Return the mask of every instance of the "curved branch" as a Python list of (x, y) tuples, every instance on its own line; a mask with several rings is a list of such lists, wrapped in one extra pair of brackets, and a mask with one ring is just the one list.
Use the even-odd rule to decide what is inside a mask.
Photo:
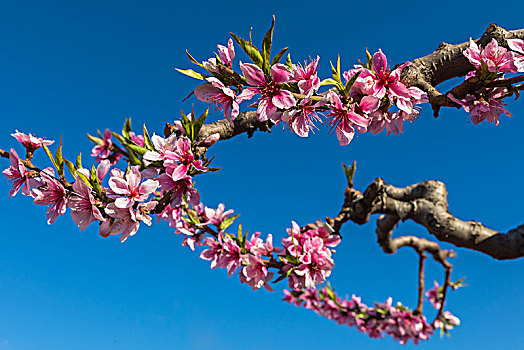
[(448, 242), (458, 247), (464, 247), (484, 253), (496, 259), (502, 260), (519, 258), (524, 256), (524, 224), (506, 233), (501, 233), (486, 227), (482, 223), (473, 221), (462, 221), (451, 214), (448, 209), (447, 192), (445, 185), (441, 182), (432, 180), (401, 188), (386, 184), (382, 178), (376, 178), (363, 193), (351, 188), (347, 188), (344, 204), (338, 216), (332, 219), (334, 230), (339, 231), (343, 223), (352, 221), (358, 224), (368, 223), (371, 214), (388, 214), (393, 219), (405, 221), (409, 219), (423, 226), (440, 241)]
[[(453, 45), (442, 42), (434, 52), (424, 57), (414, 60), (412, 65), (404, 69), (402, 73), (402, 78), (405, 83), (409, 85), (414, 85), (422, 89), (427, 92), (436, 117), (438, 114), (440, 107), (447, 106), (453, 107), (457, 105), (450, 100), (445, 94), (441, 94), (436, 88), (437, 85), (452, 78), (463, 76), (475, 69), (463, 54), (463, 51), (469, 47), (469, 42)], [(484, 47), (494, 38), (500, 45), (508, 48), (507, 39), (517, 38), (524, 39), (524, 29), (521, 29), (509, 31), (494, 24), (490, 24), (480, 39), (476, 40), (476, 43)], [(470, 82), (471, 86), (467, 83), (454, 92), (454, 96), (458, 98), (463, 98), (467, 92), (475, 90), (476, 82)]]

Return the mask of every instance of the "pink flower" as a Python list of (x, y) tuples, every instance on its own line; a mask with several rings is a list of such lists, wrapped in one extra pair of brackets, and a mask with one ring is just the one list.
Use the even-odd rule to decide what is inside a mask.
[(481, 62), (484, 62), (490, 72), (504, 72), (513, 73), (518, 71), (513, 62), (513, 55), (503, 47), (499, 46), (496, 40), (494, 39), (481, 51), (476, 43), (470, 38), (470, 47), (464, 51), (464, 55), (467, 57), (471, 64), (478, 68), (481, 66)]
[(434, 282), (434, 288), (431, 289), (426, 292), (425, 295), (428, 301), (432, 304), (434, 308), (438, 310), (441, 306), (442, 300), (442, 293), (441, 293), (439, 284), (435, 281)]
[(435, 321), (433, 325), (435, 329), (443, 329), (450, 330), (454, 328), (456, 326), (460, 325), (460, 319), (455, 316), (448, 311), (445, 311), (439, 320), (435, 320)]
[(135, 213), (132, 208), (122, 208), (116, 207), (115, 203), (109, 203), (105, 209), (105, 213), (115, 220), (107, 220), (102, 223), (100, 227), (100, 236), (107, 237), (110, 235), (114, 235), (121, 234), (120, 239), (122, 243), (129, 237), (134, 235), (139, 230), (140, 222), (137, 218)]
[[(202, 165), (202, 160), (195, 160), (193, 153), (191, 149), (191, 143), (189, 139), (185, 137), (180, 137), (177, 142), (177, 147), (172, 158), (173, 159), (167, 159), (163, 164), (168, 168), (173, 168), (172, 173), (174, 178), (180, 179), (186, 176), (188, 171), (193, 167), (197, 170), (205, 172), (208, 169)], [(176, 164), (177, 161), (182, 164)], [(168, 169), (165, 170), (168, 172)]]
[(183, 196), (187, 193), (187, 200), (188, 204), (193, 205), (198, 205), (200, 202), (200, 196), (196, 189), (191, 188), (192, 184), (192, 177), (185, 175), (187, 176), (180, 177), (180, 174), (175, 171), (177, 168), (172, 167), (168, 167), (165, 172), (158, 177), (158, 181), (160, 186), (162, 190), (167, 191), (173, 191), (173, 195), (171, 205), (174, 208), (182, 204), (183, 200)]
[(106, 129), (103, 134), (103, 138), (102, 141), (93, 147), (91, 155), (92, 156), (96, 157), (96, 161), (99, 162), (104, 159), (108, 159), (111, 154), (112, 140), (111, 141), (112, 134), (110, 130)]
[(28, 135), (18, 132), (18, 130), (14, 130), (17, 131), (13, 134), (10, 135), (12, 136), (24, 146), (29, 152), (33, 152), (44, 145), (48, 146), (54, 143), (54, 141), (50, 140), (45, 140), (41, 138), (36, 137), (29, 133)]
[(332, 132), (335, 128), (340, 145), (348, 145), (354, 136), (355, 131), (354, 126), (360, 131), (365, 132), (371, 120), (365, 115), (378, 109), (380, 105), (380, 100), (373, 96), (367, 96), (363, 97), (358, 108), (355, 104), (343, 105), (338, 95), (331, 90), (328, 94), (329, 105), (330, 109), (327, 115), (332, 117), (329, 122)]
[(212, 269), (219, 267), (218, 262), (221, 255), (223, 251), (222, 240), (222, 234), (219, 234), (218, 241), (211, 237), (206, 237), (203, 242), (210, 248), (203, 250), (199, 257), (204, 260), (210, 260)]
[(273, 272), (269, 272), (261, 257), (251, 254), (247, 254), (243, 256), (243, 261), (246, 265), (242, 269), (240, 273), (240, 279), (241, 283), (245, 283), (252, 287), (253, 290), (259, 289), (263, 286), (269, 291), (274, 291), (268, 283), (273, 277)]
[(204, 102), (215, 104), (215, 110), (224, 110), (224, 116), (229, 122), (232, 127), (234, 125), (233, 120), (239, 115), (239, 103), (243, 102), (246, 98), (246, 94), (240, 94), (238, 97), (233, 90), (225, 86), (221, 81), (214, 77), (210, 77), (206, 79), (209, 82), (198, 86), (194, 91), (195, 96), (200, 100)]
[(230, 68), (232, 67), (232, 60), (233, 60), (235, 56), (235, 52), (234, 48), (233, 41), (234, 40), (230, 39), (228, 41), (228, 46), (226, 47), (222, 45), (217, 45), (217, 46), (219, 53), (219, 57), (222, 64)]
[(73, 185), (73, 194), (69, 197), (67, 205), (71, 210), (71, 215), (73, 220), (78, 226), (82, 232), (92, 221), (98, 220), (103, 222), (106, 220), (102, 215), (100, 211), (96, 206), (102, 204), (96, 201), (89, 186), (79, 177)]
[(317, 69), (318, 67), (319, 55), (315, 60), (313, 60), (308, 64), (304, 66), (298, 64), (294, 64), (292, 73), (293, 75), (292, 79), (297, 82), (301, 94), (309, 96), (318, 91), (320, 87), (320, 80), (317, 75)]
[(110, 191), (108, 191), (108, 197), (115, 199), (115, 205), (119, 208), (130, 208), (137, 201), (145, 201), (149, 196), (152, 193), (158, 188), (159, 182), (155, 180), (147, 180), (140, 184), (141, 176), (138, 166), (132, 166), (126, 174), (124, 179), (124, 173), (116, 168), (111, 171), (111, 175), (109, 182)]
[(301, 264), (292, 272), (299, 276), (298, 285), (294, 285), (293, 288), (315, 288), (316, 284), (324, 283), (326, 277), (329, 277), (334, 266), (334, 263), (331, 257), (331, 251), (324, 248), (322, 239), (318, 237), (308, 238), (302, 246), (302, 252), (299, 260)]
[(133, 132), (129, 132), (129, 135), (132, 141), (136, 144), (141, 147), (144, 147), (145, 141), (144, 142), (144, 137), (141, 135), (137, 135)]
[(408, 62), (401, 65), (392, 71), (388, 68), (387, 59), (380, 49), (373, 55), (372, 62), (372, 69), (370, 70), (365, 68), (352, 70), (351, 74), (344, 74), (345, 78), (348, 80), (360, 70), (360, 74), (352, 87), (350, 94), (353, 97), (360, 94), (367, 95), (371, 95), (381, 99), (387, 94), (391, 103), (396, 103), (397, 107), (407, 113), (412, 113), (412, 106), (410, 93), (407, 87), (400, 80), (400, 75), (403, 69), (412, 63)]
[(165, 139), (155, 134), (151, 138), (155, 151), (148, 151), (142, 156), (146, 160), (152, 161), (156, 161), (175, 160), (175, 155), (174, 151), (176, 148), (177, 142), (177, 138), (175, 132)]
[(524, 72), (524, 41), (520, 39), (508, 39), (507, 42), (509, 47), (514, 51), (517, 51), (510, 54), (512, 54), (513, 62), (517, 70), (517, 72)]
[(40, 174), (41, 177), (45, 184), (45, 185), (33, 190), (34, 199), (34, 203), (38, 205), (45, 205), (49, 206), (47, 212), (47, 224), (53, 224), (57, 217), (64, 214), (66, 210), (67, 196), (67, 192), (61, 183), (54, 178), (54, 172), (52, 168), (45, 168)]
[(208, 224), (212, 224), (219, 228), (225, 219), (235, 211), (231, 209), (224, 211), (225, 207), (223, 203), (220, 203), (217, 208), (216, 210), (211, 208), (206, 207), (205, 210), (205, 215), (208, 220)]
[(147, 203), (140, 203), (137, 205), (136, 214), (136, 219), (141, 221), (145, 223), (148, 226), (150, 226), (152, 222), (152, 218), (148, 214), (155, 208), (158, 203), (157, 201), (151, 201)]
[(259, 121), (265, 121), (273, 117), (276, 113), (278, 108), (283, 109), (287, 109), (295, 105), (296, 101), (291, 92), (281, 89), (279, 84), (290, 82), (291, 74), (285, 65), (277, 63), (271, 67), (271, 78), (266, 78), (262, 70), (254, 64), (239, 64), (249, 85), (254, 86), (245, 89), (242, 94), (243, 98), (247, 100), (252, 98), (254, 94), (261, 94), (262, 96), (258, 102), (257, 116)]
[(282, 121), (286, 122), (290, 129), (291, 130), (301, 137), (308, 137), (309, 131), (313, 131), (314, 125), (314, 120), (321, 122), (321, 120), (316, 113), (316, 108), (321, 106), (326, 103), (324, 100), (320, 101), (315, 104), (311, 104), (311, 101), (306, 97), (299, 102), (295, 108), (289, 109), (283, 112), (281, 119)]
[(9, 155), (11, 166), (2, 172), (12, 183), (12, 188), (10, 192), (9, 198), (17, 194), (21, 187), (22, 189), (22, 194), (27, 196), (31, 196), (31, 187), (36, 187), (40, 186), (44, 183), (39, 180), (34, 178), (35, 172), (28, 170), (22, 162), (14, 149), (11, 149)]
[(506, 89), (501, 87), (490, 89), (485, 90), (478, 98), (469, 94), (462, 100), (455, 98), (451, 93), (447, 95), (451, 100), (462, 106), (466, 112), (470, 114), (473, 125), (476, 125), (487, 119), (489, 123), (495, 122), (495, 126), (499, 124), (499, 116), (504, 112), (506, 116), (511, 116), (510, 112), (503, 108), (503, 104), (500, 100), (505, 97)]

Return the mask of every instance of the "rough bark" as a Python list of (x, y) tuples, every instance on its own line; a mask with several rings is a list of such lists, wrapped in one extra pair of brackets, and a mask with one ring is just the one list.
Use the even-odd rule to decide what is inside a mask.
[[(393, 251), (408, 243), (412, 247), (415, 242), (409, 236), (403, 237), (400, 241), (391, 240), (391, 230), (399, 220), (411, 220), (423, 226), (440, 241), (447, 242), (459, 247), (467, 248), (481, 252), (499, 260), (514, 259), (524, 256), (524, 224), (506, 233), (501, 233), (486, 227), (482, 223), (474, 221), (462, 221), (451, 214), (448, 209), (447, 192), (445, 185), (441, 182), (432, 180), (401, 188), (386, 184), (382, 179), (378, 178), (367, 187), (363, 194), (351, 187), (346, 190), (345, 202), (339, 215), (330, 221), (337, 232), (345, 222), (352, 221), (358, 224), (368, 223), (371, 214), (386, 214), (386, 218), (380, 218), (377, 223), (377, 233), (379, 240), (384, 249)], [(422, 249), (430, 251), (431, 247), (427, 246), (426, 242), (420, 242)]]
[[(469, 72), (475, 69), (463, 54), (464, 50), (469, 47), (469, 42), (453, 45), (442, 42), (434, 52), (424, 57), (420, 58), (414, 60), (412, 65), (404, 69), (402, 73), (402, 78), (405, 83), (411, 86), (416, 86), (427, 92), (434, 111), (434, 115), (437, 117), (440, 107), (448, 106), (453, 107), (457, 105), (450, 100), (446, 95), (439, 92), (436, 87), (439, 84), (452, 78), (464, 76)], [(490, 24), (481, 38), (474, 41), (479, 45), (484, 47), (494, 38), (500, 45), (508, 48), (507, 39), (517, 38), (524, 39), (524, 29), (513, 30), (509, 31), (494, 24)], [(469, 91), (474, 91), (480, 87), (477, 80), (473, 80), (460, 85), (454, 91), (454, 96), (458, 98), (463, 98)]]

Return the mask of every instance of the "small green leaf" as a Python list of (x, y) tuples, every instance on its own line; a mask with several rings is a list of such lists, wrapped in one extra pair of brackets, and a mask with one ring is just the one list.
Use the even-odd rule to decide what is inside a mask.
[(133, 143), (126, 143), (122, 145), (129, 151), (135, 152), (137, 154), (141, 155), (145, 154), (148, 150), (148, 149), (137, 145)]
[(76, 167), (77, 169), (82, 168), (82, 164), (81, 159), (82, 154), (80, 152), (78, 156), (77, 155), (76, 163)]
[(55, 153), (55, 163), (57, 167), (58, 175), (60, 176), (64, 176), (64, 160), (62, 154), (62, 137), (61, 140), (60, 144)]
[(288, 49), (288, 47), (286, 47), (283, 49), (275, 56), (274, 57), (271, 63), (271, 65), (273, 65), (277, 63), (279, 63), (280, 59), (281, 59)]
[(290, 54), (288, 53), (286, 63), (286, 65), (289, 69), (293, 69), (293, 65), (292, 63)]
[(275, 16), (273, 15), (271, 27), (270, 28), (266, 33), (264, 37), (262, 45), (263, 65), (264, 69), (266, 72), (266, 74), (269, 74), (270, 66), (270, 58), (272, 42), (274, 28), (275, 22)]
[(58, 170), (58, 167), (54, 158), (51, 152), (48, 147), (44, 144), (42, 142), (42, 145), (46, 154), (47, 154), (52, 163), (54, 167)]
[(239, 214), (232, 216), (228, 217), (221, 222), (220, 226), (220, 230), (226, 230), (232, 223), (233, 225), (234, 220), (240, 216), (240, 214)]
[(237, 43), (251, 59), (258, 67), (263, 68), (263, 58), (258, 48), (250, 42), (239, 37), (232, 33), (230, 33), (230, 34)]
[(96, 144), (102, 143), (103, 142), (101, 138), (96, 137), (92, 136), (89, 134), (87, 134), (88, 139), (92, 142)]
[(203, 64), (202, 64), (192, 57), (190, 53), (189, 53), (187, 49), (186, 50), (186, 54), (191, 62), (201, 67), (204, 67)]
[(206, 119), (208, 114), (209, 108), (207, 108), (203, 114), (195, 121), (193, 126), (195, 139), (195, 141), (198, 136), (199, 132), (201, 129)]
[(145, 147), (149, 149), (150, 150), (154, 150), (154, 146), (152, 142), (147, 129), (145, 123), (143, 125), (143, 129), (144, 143)]
[(128, 150), (129, 160), (132, 166), (133, 165), (138, 165), (142, 166), (143, 164), (141, 160), (138, 157), (133, 150), (129, 149)]
[(102, 189), (100, 185), (100, 183), (96, 174), (96, 169), (94, 165), (93, 164), (90, 170), (90, 181), (93, 186), (93, 187), (97, 193), (101, 194), (102, 193)]
[(346, 177), (348, 182), (348, 186), (351, 187), (353, 186), (353, 179), (356, 169), (356, 161), (355, 159), (352, 166), (347, 166), (343, 163), (342, 163)]
[(131, 118), (126, 118), (126, 120), (123, 127), (122, 131), (122, 135), (127, 139), (130, 139), (130, 137), (129, 133), (132, 131)]
[(205, 80), (208, 76), (194, 71), (191, 69), (182, 70), (182, 69), (175, 68), (175, 70), (190, 77), (195, 78), (201, 80)]
[(323, 80), (322, 80), (320, 84), (323, 86), (326, 85), (335, 85), (336, 87), (337, 83), (334, 79), (330, 78), (328, 78)]
[(76, 169), (73, 163), (70, 161), (64, 158), (64, 161), (70, 173), (74, 178), (76, 181), (77, 176), (76, 175)]
[(83, 174), (81, 172), (77, 171), (76, 173), (78, 178), (79, 178), (86, 184), (90, 187), (92, 188), (93, 186), (90, 182), (88, 178)]
[(372, 56), (369, 52), (366, 46), (367, 65), (367, 67), (365, 68), (371, 69), (372, 67)]
[(112, 134), (120, 143), (124, 145), (126, 142), (125, 138), (118, 134), (114, 132), (112, 132)]

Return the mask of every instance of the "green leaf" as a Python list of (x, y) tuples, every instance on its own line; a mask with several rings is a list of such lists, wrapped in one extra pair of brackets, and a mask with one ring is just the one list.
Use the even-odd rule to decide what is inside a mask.
[(335, 87), (338, 83), (335, 80), (331, 78), (327, 78), (327, 79), (322, 80), (320, 84), (322, 85), (320, 86), (329, 85), (335, 85)]
[(220, 230), (226, 230), (232, 223), (233, 225), (234, 220), (240, 216), (240, 214), (235, 215), (230, 217), (228, 217), (221, 222), (220, 226)]
[(64, 160), (62, 154), (62, 137), (61, 140), (60, 144), (55, 153), (55, 163), (57, 167), (58, 175), (60, 176), (64, 176)]
[(128, 150), (129, 160), (132, 165), (138, 165), (142, 166), (143, 164), (141, 160), (138, 157), (133, 150), (129, 149)]
[(82, 164), (81, 159), (82, 154), (80, 152), (78, 156), (77, 155), (76, 163), (76, 167), (77, 169), (82, 168)]
[(143, 125), (143, 129), (144, 143), (145, 147), (149, 149), (150, 150), (154, 150), (154, 146), (152, 142), (147, 129), (145, 123)]
[(258, 48), (250, 42), (239, 37), (232, 33), (230, 33), (230, 34), (237, 43), (256, 65), (262, 69), (263, 67), (263, 58)]
[(271, 65), (273, 65), (277, 63), (279, 63), (280, 59), (281, 59), (288, 49), (288, 47), (286, 47), (280, 51), (273, 59), (271, 63)]
[(342, 164), (348, 182), (348, 186), (351, 187), (353, 186), (353, 178), (355, 174), (356, 168), (356, 161), (355, 159), (352, 166), (346, 166), (343, 162)]
[(130, 137), (129, 133), (132, 131), (131, 118), (126, 118), (126, 120), (122, 130), (122, 134), (126, 139), (130, 139)]
[(207, 108), (203, 114), (195, 121), (193, 125), (193, 130), (195, 139), (195, 141), (198, 136), (199, 132), (201, 129), (206, 119), (208, 114), (209, 108)]
[(266, 33), (264, 37), (262, 45), (263, 65), (264, 69), (266, 72), (266, 74), (269, 74), (270, 66), (270, 58), (272, 42), (274, 28), (275, 22), (275, 16), (273, 15), (271, 27), (270, 28)]
[(96, 174), (96, 169), (94, 165), (93, 164), (90, 170), (90, 181), (93, 186), (93, 187), (97, 193), (101, 194), (102, 192), (102, 187), (101, 189), (100, 183)]
[(369, 52), (366, 46), (367, 65), (367, 68), (370, 69), (372, 68), (372, 56)]
[(54, 158), (51, 152), (48, 147), (44, 144), (42, 142), (42, 145), (46, 154), (47, 154), (52, 163), (54, 167), (58, 170), (58, 167)]
[(112, 132), (112, 134), (123, 146), (126, 142), (125, 138), (118, 134), (114, 132)]
[(102, 143), (103, 142), (101, 138), (96, 137), (92, 136), (89, 134), (87, 134), (88, 139), (92, 142), (96, 144)]
[(191, 62), (201, 67), (204, 67), (203, 64), (202, 64), (192, 57), (190, 53), (189, 53), (187, 49), (186, 50), (186, 54)]
[(79, 178), (86, 184), (90, 187), (92, 188), (93, 186), (87, 177), (83, 174), (77, 171), (76, 173), (78, 178)]
[(148, 149), (137, 145), (133, 143), (125, 143), (124, 146), (127, 150), (135, 153), (141, 155), (145, 154), (148, 150)]
[(288, 52), (286, 63), (286, 65), (289, 69), (293, 69), (293, 66), (290, 55)]
[(76, 169), (73, 163), (70, 161), (64, 158), (64, 161), (70, 173), (76, 181), (77, 176), (76, 175)]
[(195, 78), (201, 80), (205, 80), (208, 76), (194, 71), (191, 69), (182, 70), (182, 69), (175, 68), (175, 70), (190, 77)]

